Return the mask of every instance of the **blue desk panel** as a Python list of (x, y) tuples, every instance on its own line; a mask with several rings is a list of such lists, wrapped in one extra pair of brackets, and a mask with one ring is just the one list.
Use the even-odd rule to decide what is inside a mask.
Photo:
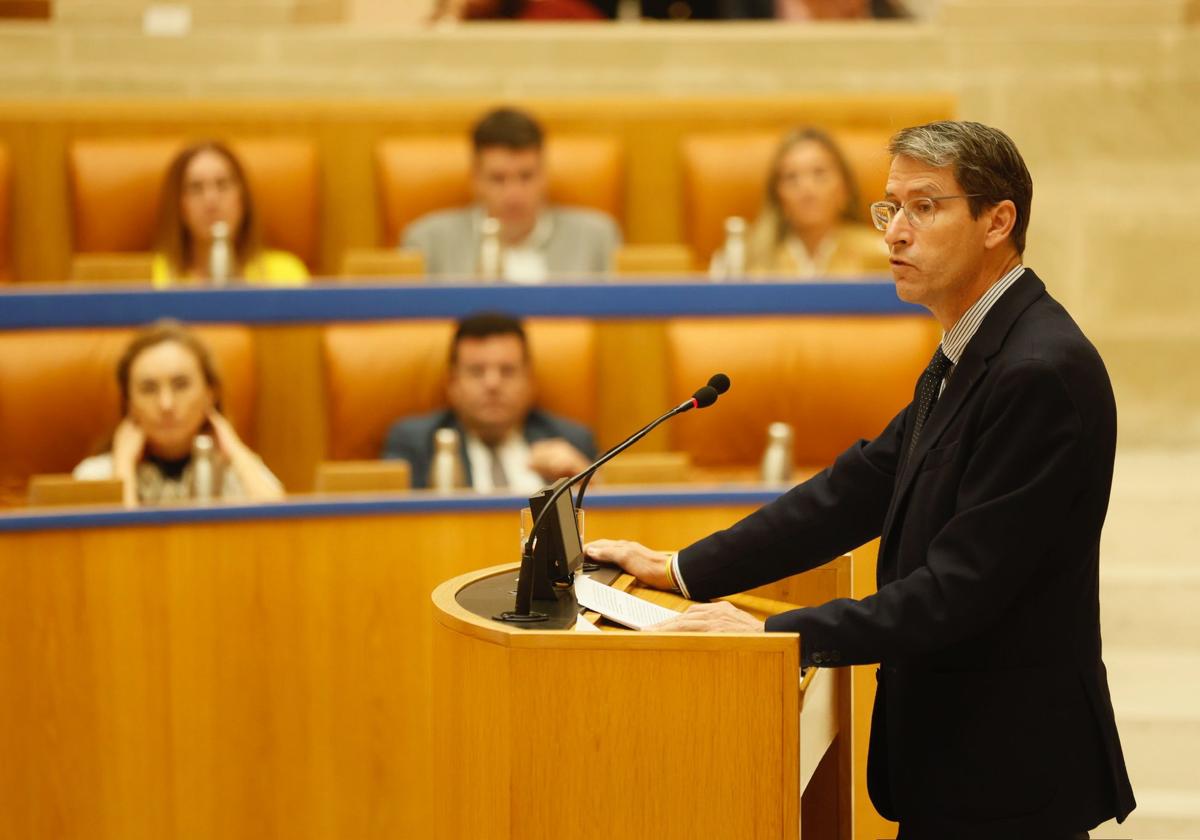
[(157, 291), (144, 288), (57, 288), (50, 286), (0, 293), (0, 329), (141, 325), (164, 317), (190, 322), (228, 322), (268, 324), (420, 318), (456, 318), (478, 310), (502, 310), (526, 317), (579, 316), (604, 319), (698, 316), (840, 314), (855, 315), (899, 315), (926, 314), (924, 309), (899, 301), (892, 282), (875, 279), (832, 283), (698, 283), (690, 282), (617, 283), (528, 286), (507, 285), (321, 284), (298, 288), (180, 288)]
[[(200, 507), (162, 507), (131, 510), (107, 507), (91, 509), (44, 509), (34, 513), (26, 509), (0, 515), (0, 533), (111, 527), (258, 521), (357, 516), (430, 514), (518, 511), (528, 505), (528, 498), (512, 495), (479, 495), (470, 493), (448, 496), (422, 492), (382, 497), (357, 497), (346, 500), (327, 497), (298, 497), (284, 502), (252, 505), (216, 505)], [(594, 510), (630, 508), (681, 507), (760, 506), (777, 498), (784, 488), (730, 488), (715, 486), (696, 490), (623, 492), (594, 491), (588, 494), (585, 509)]]

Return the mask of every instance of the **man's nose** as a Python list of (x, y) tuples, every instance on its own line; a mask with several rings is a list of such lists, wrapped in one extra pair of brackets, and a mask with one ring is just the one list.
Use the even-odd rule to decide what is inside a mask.
[(520, 183), (513, 181), (506, 184), (503, 194), (506, 201), (511, 202), (519, 202), (523, 197), (525, 191)]
[(910, 244), (912, 239), (912, 228), (905, 211), (899, 210), (888, 223), (884, 236), (885, 242), (890, 249), (894, 249), (897, 245)]

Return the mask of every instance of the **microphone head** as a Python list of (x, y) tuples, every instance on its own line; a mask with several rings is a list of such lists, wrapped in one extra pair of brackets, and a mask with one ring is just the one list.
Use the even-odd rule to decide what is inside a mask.
[(722, 395), (729, 390), (731, 382), (729, 377), (723, 373), (715, 373), (708, 381), (708, 386), (714, 389), (718, 395)]
[(714, 404), (719, 394), (715, 388), (706, 385), (697, 390), (693, 395), (697, 408), (705, 408)]

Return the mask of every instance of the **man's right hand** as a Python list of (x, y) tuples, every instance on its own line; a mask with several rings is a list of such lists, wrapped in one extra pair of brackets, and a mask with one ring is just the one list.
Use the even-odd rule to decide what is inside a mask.
[(670, 555), (665, 552), (651, 550), (636, 542), (620, 540), (608, 540), (603, 539), (590, 542), (584, 547), (585, 555), (595, 562), (615, 565), (645, 584), (658, 589), (669, 590), (674, 588), (667, 574), (666, 565)]

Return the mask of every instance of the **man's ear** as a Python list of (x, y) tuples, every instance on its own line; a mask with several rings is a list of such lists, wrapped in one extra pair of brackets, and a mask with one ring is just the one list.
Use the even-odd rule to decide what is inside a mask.
[(988, 216), (989, 222), (985, 237), (985, 245), (989, 248), (995, 248), (1008, 239), (1017, 221), (1017, 213), (1014, 202), (1010, 200), (1003, 200), (989, 209)]

